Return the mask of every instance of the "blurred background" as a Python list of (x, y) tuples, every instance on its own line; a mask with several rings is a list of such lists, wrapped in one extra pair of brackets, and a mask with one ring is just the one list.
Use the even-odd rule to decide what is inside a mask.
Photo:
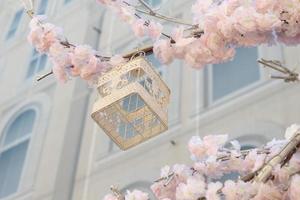
[[(232, 62), (218, 65), (211, 65), (201, 70), (195, 70), (178, 61), (164, 67), (151, 54), (148, 58), (171, 89), (171, 100), (169, 108), (169, 130), (162, 134), (125, 152), (120, 150), (104, 133), (90, 117), (91, 110), (98, 96), (95, 90), (79, 79), (74, 79), (65, 84), (58, 84), (53, 76), (37, 82), (36, 77), (51, 70), (51, 64), (46, 56), (38, 54), (26, 41), (29, 19), (23, 10), (19, 0), (1, 0), (0, 5), (0, 132), (0, 200), (99, 200), (108, 192), (111, 185), (115, 185), (122, 191), (135, 188), (150, 192), (149, 185), (160, 176), (160, 167), (177, 163), (191, 163), (187, 147), (188, 139), (194, 135), (229, 134), (231, 139), (240, 140), (243, 149), (259, 146), (274, 138), (282, 138), (286, 127), (300, 121), (300, 85), (295, 83), (289, 84), (269, 79), (270, 71), (258, 65), (257, 58), (275, 59), (283, 62), (292, 69), (299, 69), (299, 47), (288, 47), (279, 45), (238, 49), (236, 57)], [(127, 25), (123, 23), (112, 13), (92, 0), (34, 0), (36, 14), (46, 14), (50, 22), (62, 27), (69, 41), (76, 44), (88, 44), (105, 55), (123, 53), (150, 43), (146, 38), (136, 39)], [(193, 0), (146, 0), (149, 4), (168, 15), (191, 20), (190, 11)]]

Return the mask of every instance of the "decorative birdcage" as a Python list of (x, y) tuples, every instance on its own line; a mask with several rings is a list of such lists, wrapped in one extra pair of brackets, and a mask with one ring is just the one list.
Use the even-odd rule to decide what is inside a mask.
[(168, 128), (168, 116), (167, 107), (169, 102), (170, 90), (160, 77), (160, 76), (146, 59), (144, 56), (138, 56), (123, 65), (117, 66), (100, 77), (98, 83), (98, 92), (101, 94), (99, 100), (95, 103), (93, 108), (92, 117), (110, 138), (123, 150), (130, 148), (159, 134), (167, 130)]

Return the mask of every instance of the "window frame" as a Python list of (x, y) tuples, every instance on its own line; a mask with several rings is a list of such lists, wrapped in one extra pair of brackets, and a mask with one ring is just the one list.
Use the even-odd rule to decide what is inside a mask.
[[(27, 70), (26, 69), (25, 79), (28, 80), (32, 79), (34, 76), (41, 72), (45, 71), (48, 67), (49, 61), (48, 63), (48, 58), (46, 54), (42, 54), (38, 52), (34, 49), (31, 52)], [(29, 77), (29, 72), (30, 72), (32, 68), (32, 65), (31, 65), (34, 61), (35, 63), (35, 65), (33, 70), (32, 71), (33, 72)], [(42, 58), (45, 59), (45, 62), (43, 67), (40, 66), (42, 62), (41, 63)]]
[[(37, 15), (43, 15), (47, 14), (48, 8), (50, 1), (47, 0), (40, 0), (38, 4), (37, 3), (36, 11)], [(45, 8), (42, 7), (42, 5), (44, 1), (46, 2)], [(43, 9), (45, 10), (40, 10)]]
[(74, 0), (63, 0), (63, 5), (68, 5)]
[[(18, 9), (14, 14), (10, 21), (8, 28), (5, 35), (5, 41), (10, 41), (11, 39), (15, 37), (18, 32), (22, 19), (23, 19), (24, 11), (23, 9)], [(10, 32), (14, 31), (13, 32), (13, 33)], [(17, 15), (19, 14), (19, 16)], [(18, 16), (18, 19), (17, 17)]]
[[(207, 91), (205, 99), (206, 98), (205, 102), (207, 102), (207, 107), (215, 106), (223, 103), (239, 96), (247, 92), (255, 89), (261, 85), (267, 80), (265, 75), (264, 77), (264, 72), (263, 68), (258, 65), (259, 69), (259, 79), (251, 83), (233, 91), (219, 98), (214, 100), (213, 97), (213, 65), (209, 65), (205, 67), (208, 69), (204, 71), (204, 76), (207, 76), (207, 81), (209, 81), (205, 84), (207, 88), (203, 89)], [(258, 58), (262, 57), (261, 52), (261, 47), (257, 47), (257, 52)], [(204, 79), (202, 83), (205, 81)]]
[(160, 1), (156, 3), (155, 1), (158, 1), (156, 0), (145, 0), (145, 4), (146, 2), (149, 6), (153, 7), (157, 7), (161, 6), (164, 2), (165, 0), (157, 0)]
[[(31, 150), (31, 145), (36, 129), (38, 118), (38, 112), (37, 108), (33, 107), (29, 106), (31, 107), (26, 107), (21, 110), (13, 115), (6, 124), (5, 127), (2, 132), (0, 139), (1, 139), (0, 144), (0, 155), (1, 155), (7, 151), (17, 147), (21, 144), (25, 142), (28, 142), (28, 144), (23, 164), (21, 171), (20, 178), (15, 192), (1, 198), (0, 199), (4, 199), (9, 198), (15, 196), (19, 194), (23, 183), (24, 182), (24, 178), (26, 171), (27, 166), (29, 161), (28, 162), (29, 157), (28, 155)], [(11, 143), (6, 146), (4, 145), (5, 139), (7, 135), (8, 131), (11, 126), (17, 119), (19, 117), (23, 114), (27, 112), (28, 111), (33, 111), (35, 115), (33, 123), (31, 133), (16, 139), (17, 140)]]
[(31, 109), (35, 110), (36, 116), (36, 120), (33, 128), (31, 141), (28, 145), (28, 155), (24, 162), (24, 167), (22, 175), (20, 181), (19, 190), (15, 193), (3, 199), (26, 198), (33, 199), (34, 189), (34, 185), (37, 180), (39, 166), (43, 160), (41, 159), (42, 151), (44, 147), (45, 138), (47, 133), (48, 123), (46, 123), (49, 119), (51, 112), (52, 102), (49, 95), (46, 93), (41, 92), (32, 96), (30, 99), (24, 99), (18, 103), (14, 102), (10, 102), (6, 107), (9, 109), (3, 110), (2, 120), (0, 122), (0, 137), (2, 137), (4, 131), (8, 125), (12, 121), (20, 114), (25, 111)]

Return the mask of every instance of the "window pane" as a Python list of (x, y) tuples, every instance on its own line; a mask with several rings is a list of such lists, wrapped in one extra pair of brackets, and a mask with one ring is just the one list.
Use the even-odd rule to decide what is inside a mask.
[(8, 32), (6, 36), (6, 39), (8, 39), (14, 36), (16, 32), (20, 22), (23, 14), (23, 10), (19, 10), (15, 15), (11, 24)]
[(48, 0), (41, 0), (39, 5), (37, 13), (40, 15), (41, 14), (45, 14), (46, 12), (47, 7), (48, 3)]
[(30, 63), (29, 68), (27, 72), (26, 78), (28, 78), (32, 77), (35, 73), (38, 61), (37, 57), (36, 59), (32, 60)]
[(22, 171), (29, 142), (30, 141), (26, 141), (4, 152), (0, 155), (0, 198), (5, 197), (17, 191), (22, 172)]
[(150, 5), (156, 7), (154, 6), (159, 6), (161, 4), (161, 0), (146, 0), (146, 2)]
[(248, 150), (256, 148), (258, 148), (254, 145), (250, 144), (246, 144), (241, 146), (241, 150)]
[(37, 72), (39, 72), (43, 70), (44, 70), (44, 69), (46, 65), (47, 60), (47, 56), (44, 54), (42, 55), (40, 55), (39, 60), (38, 68)]
[(33, 125), (35, 120), (35, 115), (36, 117), (35, 111), (31, 110), (29, 110), (23, 113), (15, 119), (15, 121), (11, 124), (7, 130), (4, 141), (4, 147), (14, 142), (18, 139), (23, 137), (24, 136), (31, 134), (31, 133), (33, 129)]
[(228, 94), (240, 89), (260, 79), (260, 74), (259, 67), (257, 63), (257, 48), (239, 48), (233, 61), (223, 64), (213, 65), (212, 70), (212, 86), (213, 100), (220, 99)]
[(64, 4), (66, 4), (72, 1), (73, 0), (64, 0)]
[(39, 56), (39, 52), (34, 48), (32, 51), (32, 57), (38, 57)]
[(158, 59), (153, 55), (155, 54), (151, 54), (146, 56), (147, 59), (152, 65), (161, 76), (163, 75), (163, 69), (161, 64)]

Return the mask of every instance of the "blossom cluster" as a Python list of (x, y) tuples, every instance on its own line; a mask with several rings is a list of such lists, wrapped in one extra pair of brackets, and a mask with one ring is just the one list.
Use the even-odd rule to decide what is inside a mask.
[(162, 62), (167, 64), (172, 62), (175, 58), (184, 60), (193, 67), (200, 68), (208, 64), (214, 64), (224, 62), (233, 59), (235, 53), (235, 49), (242, 46), (244, 47), (255, 46), (266, 43), (271, 44), (278, 41), (291, 45), (300, 43), (300, 28), (299, 24), (300, 12), (300, 3), (296, 0), (228, 0), (224, 1), (202, 0), (197, 0), (193, 6), (192, 11), (194, 18), (194, 24), (196, 28), (191, 30), (197, 31), (201, 30), (204, 33), (199, 37), (195, 37), (182, 27), (178, 27), (174, 28), (171, 38), (165, 39), (160, 39), (159, 36), (162, 30), (161, 25), (154, 22), (148, 22), (141, 18), (136, 19), (134, 6), (129, 6), (135, 4), (133, 0), (124, 1), (98, 0), (100, 3), (104, 4), (117, 11), (120, 17), (131, 25), (136, 36), (144, 36), (148, 31), (151, 38), (156, 39), (154, 43), (154, 53)]
[[(145, 19), (136, 13), (137, 0), (97, 0), (98, 2), (107, 6), (115, 12), (122, 20), (130, 25), (134, 33), (138, 37), (148, 36), (153, 39), (153, 51), (155, 55), (162, 63), (167, 64), (171, 63), (175, 59), (181, 59), (193, 67), (200, 68), (208, 64), (215, 64), (225, 62), (234, 58), (236, 48), (255, 46), (262, 44), (271, 44), (279, 42), (289, 45), (299, 44), (300, 40), (300, 28), (299, 24), (300, 16), (300, 3), (296, 0), (228, 0), (224, 1), (202, 0), (197, 0), (192, 7), (193, 19), (194, 27), (175, 27), (170, 35), (167, 39), (162, 39), (163, 26), (157, 21)], [(42, 17), (38, 16), (33, 18), (30, 24), (31, 31), (28, 37), (29, 42), (40, 52), (48, 54), (53, 63), (53, 72), (60, 81), (64, 82), (71, 77), (80, 76), (81, 78), (91, 82), (102, 73), (115, 65), (126, 61), (120, 56), (103, 59), (97, 52), (87, 45), (81, 45), (77, 46), (68, 44), (64, 38), (61, 29), (49, 23), (44, 23)]]
[[(147, 200), (149, 199), (149, 195), (148, 194), (138, 190), (133, 190), (135, 191), (130, 192), (132, 191), (127, 191), (127, 193), (124, 198), (126, 200)], [(118, 197), (118, 195), (109, 194), (105, 196), (103, 200), (121, 200)]]
[(288, 45), (299, 44), (300, 40), (300, 28), (299, 24), (300, 14), (300, 5), (298, 1), (294, 0), (227, 0), (222, 2), (209, 0), (199, 0), (192, 6), (192, 11), (194, 15), (194, 22), (203, 32), (200, 38), (195, 38), (188, 40), (183, 38), (189, 37), (182, 34), (176, 34), (178, 27), (172, 36), (175, 41), (173, 45), (169, 39), (159, 40), (154, 45), (154, 52), (164, 63), (170, 63), (175, 58), (183, 59), (192, 66), (200, 68), (208, 64), (214, 64), (228, 61), (234, 57), (235, 49), (239, 47), (243, 47), (256, 46), (262, 44), (271, 44), (277, 42), (282, 42)]
[(30, 28), (31, 30), (28, 36), (28, 41), (35, 47), (38, 52), (43, 53), (48, 55), (51, 60), (53, 64), (52, 70), (57, 79), (61, 82), (65, 82), (71, 77), (75, 77), (79, 76), (83, 79), (91, 83), (96, 80), (96, 78), (113, 66), (123, 63), (125, 59), (118, 55), (113, 57), (108, 60), (103, 60), (90, 46), (86, 45), (80, 45), (76, 46), (68, 43), (66, 39), (63, 37), (62, 30), (54, 25), (49, 23), (45, 23), (45, 17), (41, 16), (34, 16), (30, 23)]
[[(262, 149), (250, 149), (246, 151), (241, 151), (241, 145), (236, 141), (228, 142), (228, 135), (212, 135), (206, 136), (202, 139), (198, 136), (192, 137), (188, 145), (194, 165), (190, 166), (179, 164), (172, 166), (166, 166), (161, 169), (161, 178), (150, 187), (158, 200), (197, 200), (201, 199), (214, 200), (298, 200), (300, 195), (300, 151), (299, 149), (294, 153), (289, 161), (283, 166), (279, 165), (274, 168), (270, 179), (266, 182), (248, 181), (240, 177), (256, 172), (275, 155), (279, 153), (283, 146), (285, 146), (294, 135), (300, 130), (300, 125), (293, 125), (286, 130), (286, 140), (274, 140), (268, 143)], [(129, 192), (125, 197), (126, 200), (134, 196), (133, 200), (146, 200), (148, 196), (143, 192), (135, 190), (133, 193)], [(109, 194), (103, 200), (119, 200), (116, 196)], [(239, 178), (233, 178), (234, 174), (239, 176)]]
[(136, 14), (134, 7), (138, 4), (136, 0), (122, 1), (116, 0), (118, 1), (106, 0), (97, 0), (98, 2), (107, 6), (113, 10), (120, 18), (122, 20), (130, 25), (135, 35), (135, 36), (140, 37), (147, 36), (155, 40), (159, 38), (161, 34), (163, 28), (161, 24), (152, 20), (146, 20), (140, 17), (137, 17)]

